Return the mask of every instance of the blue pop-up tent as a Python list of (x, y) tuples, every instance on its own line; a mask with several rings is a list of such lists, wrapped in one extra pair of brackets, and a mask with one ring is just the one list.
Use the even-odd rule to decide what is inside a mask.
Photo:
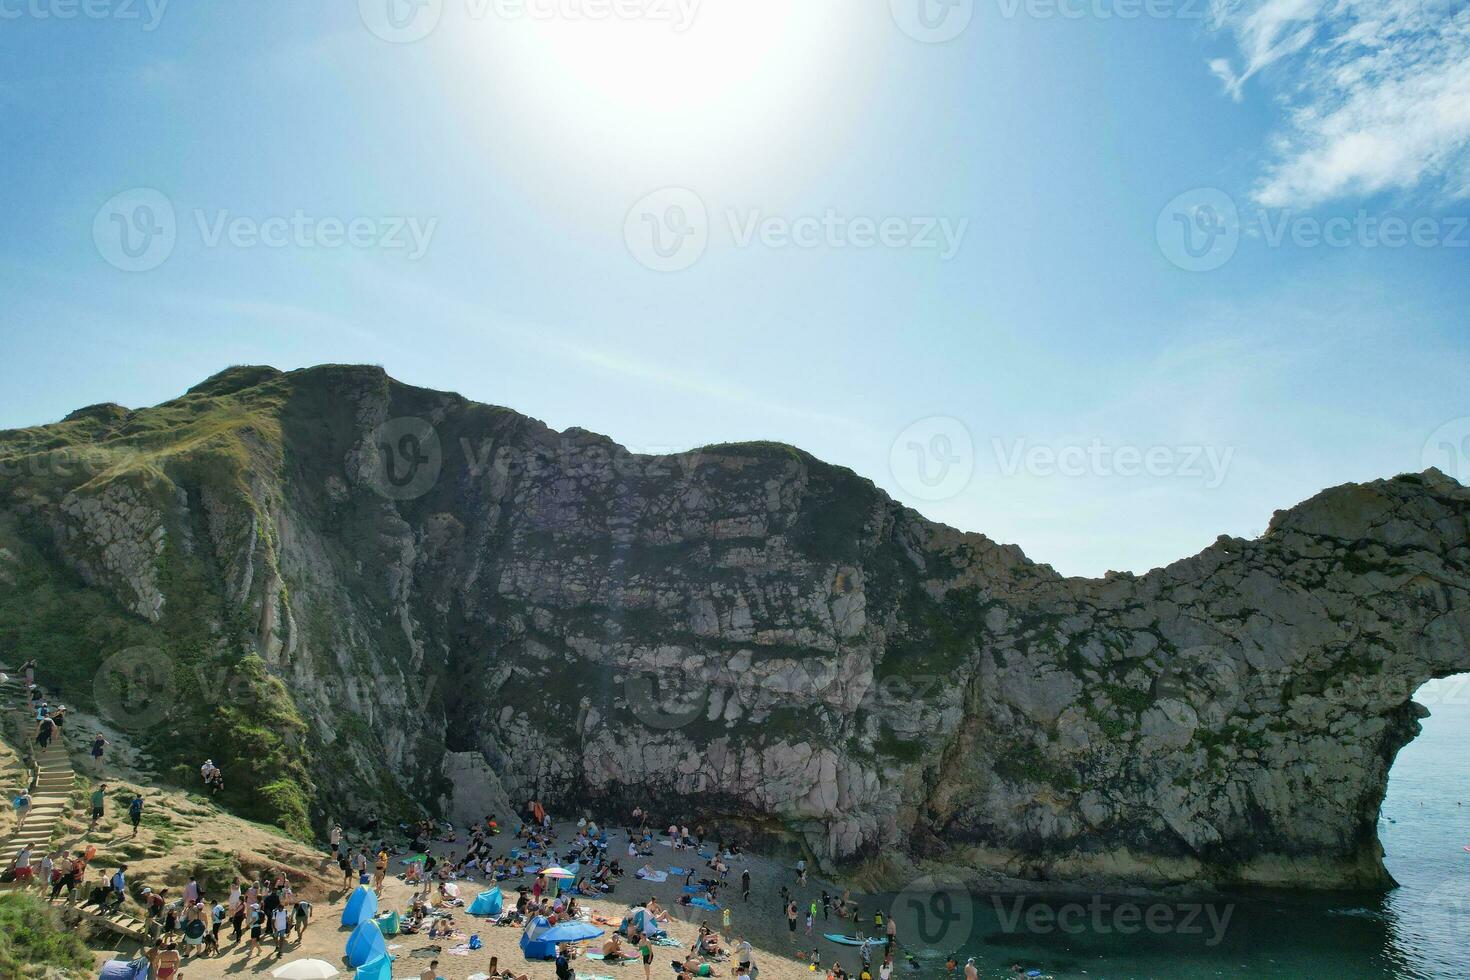
[(369, 887), (360, 884), (350, 897), (341, 915), (341, 925), (345, 927), (354, 928), (366, 921), (373, 919), (377, 915), (378, 901), (375, 892)]
[(134, 961), (110, 960), (103, 964), (99, 976), (99, 980), (147, 980), (150, 965), (146, 959), (139, 959)]
[(577, 942), (602, 936), (605, 930), (580, 921), (571, 921), (558, 924), (539, 934), (538, 941), (556, 944), (567, 942)]
[(634, 906), (628, 910), (619, 926), (619, 932), (631, 936), (634, 930), (652, 939), (661, 936), (666, 932), (647, 908), (640, 906)]
[(550, 928), (549, 923), (545, 916), (536, 916), (526, 925), (520, 940), (520, 946), (526, 958), (536, 960), (547, 960), (556, 958), (556, 943), (552, 941), (541, 941), (539, 937)]
[(346, 943), (345, 953), (349, 965), (355, 968), (363, 966), (378, 958), (387, 956), (386, 943), (381, 931), (373, 920), (369, 919), (356, 927)]
[(492, 887), (480, 893), (469, 907), (468, 914), (475, 916), (486, 916), (499, 915), (503, 908), (503, 896), (498, 887)]
[(356, 969), (353, 980), (393, 980), (391, 961), (388, 956), (381, 956)]

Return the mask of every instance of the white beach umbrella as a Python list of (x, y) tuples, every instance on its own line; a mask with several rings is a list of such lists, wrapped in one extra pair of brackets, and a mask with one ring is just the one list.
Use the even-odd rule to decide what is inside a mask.
[(280, 980), (329, 980), (339, 975), (340, 971), (328, 962), (317, 959), (303, 959), (288, 963), (274, 970), (271, 975)]

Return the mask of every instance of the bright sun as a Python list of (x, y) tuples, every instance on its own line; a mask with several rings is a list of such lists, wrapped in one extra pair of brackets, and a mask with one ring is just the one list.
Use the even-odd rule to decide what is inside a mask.
[(795, 127), (831, 123), (832, 102), (853, 102), (849, 74), (856, 63), (850, 15), (845, 35), (838, 0), (593, 0), (592, 6), (626, 13), (597, 19), (565, 14), (582, 6), (577, 0), (525, 0), (524, 15), (508, 18), (489, 13), (460, 34), (461, 56), (493, 89), (488, 95), (518, 121), (520, 147), (535, 155), (594, 157), (600, 171), (618, 170), (631, 174), (665, 171), (701, 173), (758, 168), (765, 159), (780, 159), (785, 136)]

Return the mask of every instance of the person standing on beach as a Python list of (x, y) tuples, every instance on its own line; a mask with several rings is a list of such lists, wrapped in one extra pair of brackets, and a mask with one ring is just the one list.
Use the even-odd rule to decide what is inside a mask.
[(143, 810), (144, 802), (140, 793), (135, 793), (134, 797), (130, 803), (128, 809), (128, 815), (132, 828), (132, 836), (136, 837), (138, 832)]
[(652, 944), (647, 934), (640, 934), (638, 938), (637, 947), (643, 966), (645, 980), (651, 980), (651, 966), (654, 954)]
[(743, 896), (743, 900), (748, 903), (750, 899), (751, 883), (751, 876), (748, 869), (743, 869), (741, 876), (741, 884)]
[(821, 893), (821, 901), (822, 915), (824, 922), (830, 919), (830, 908), (831, 900), (828, 892), (824, 888)]
[(789, 899), (786, 908), (786, 917), (788, 922), (789, 942), (794, 946), (796, 939), (797, 917), (798, 919), (797, 907), (794, 899)]
[(806, 863), (804, 858), (799, 858), (795, 865), (796, 877), (796, 884), (803, 887), (806, 883)]
[(389, 860), (388, 854), (386, 850), (380, 850), (376, 861), (373, 887), (375, 892), (381, 897), (383, 891), (384, 881), (387, 872)]

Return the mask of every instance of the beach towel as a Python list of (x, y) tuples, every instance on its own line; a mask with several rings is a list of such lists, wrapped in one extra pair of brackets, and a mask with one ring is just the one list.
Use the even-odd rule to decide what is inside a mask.
[(656, 937), (652, 940), (652, 944), (657, 946), (675, 948), (684, 948), (682, 943), (666, 935), (661, 935)]
[(704, 886), (694, 885), (685, 885), (681, 887), (684, 893), (697, 895), (703, 893), (705, 890)]
[(668, 870), (669, 874), (682, 876), (689, 873), (690, 869), (686, 869), (681, 867), (670, 866)]
[(717, 911), (720, 907), (719, 905), (702, 897), (692, 898), (690, 904), (707, 910)]
[(657, 883), (667, 882), (669, 875), (667, 872), (657, 871), (649, 873), (640, 869), (637, 873), (637, 877), (641, 879)]

